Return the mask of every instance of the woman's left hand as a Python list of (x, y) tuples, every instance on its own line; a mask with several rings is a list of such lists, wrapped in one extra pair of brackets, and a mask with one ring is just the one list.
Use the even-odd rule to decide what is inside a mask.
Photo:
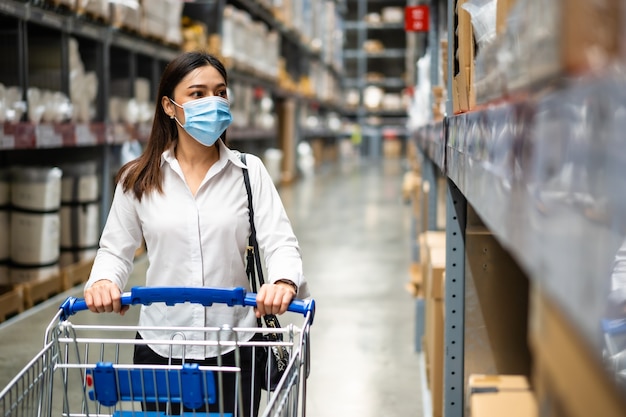
[(289, 305), (295, 296), (296, 293), (292, 285), (286, 282), (280, 282), (273, 284), (264, 284), (257, 293), (256, 302), (257, 300), (256, 316), (260, 318), (265, 315), (270, 314), (280, 315), (286, 312)]

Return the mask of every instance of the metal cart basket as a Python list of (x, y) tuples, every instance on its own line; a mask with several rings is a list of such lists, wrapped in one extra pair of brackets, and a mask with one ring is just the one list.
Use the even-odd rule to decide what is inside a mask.
[[(144, 340), (135, 336), (139, 330), (149, 328), (137, 326), (78, 325), (71, 322), (68, 317), (87, 308), (84, 300), (70, 297), (60, 306), (59, 311), (47, 328), (43, 348), (0, 393), (1, 417), (48, 417), (52, 416), (77, 417), (95, 416), (100, 417), (164, 417), (170, 414), (233, 417), (252, 415), (252, 405), (243, 403), (241, 353), (246, 347), (253, 352), (253, 364), (260, 349), (284, 346), (289, 353), (288, 366), (274, 390), (265, 393), (258, 416), (306, 416), (306, 382), (310, 369), (309, 334), (315, 311), (314, 300), (293, 300), (288, 310), (305, 316), (302, 325), (290, 324), (280, 329), (216, 327), (157, 327), (172, 332), (168, 340)], [(215, 303), (222, 303), (231, 306), (256, 306), (256, 294), (246, 292), (243, 288), (225, 289), (217, 288), (137, 287), (122, 295), (122, 305), (148, 304), (162, 302), (171, 305), (188, 302), (195, 303), (208, 307)], [(183, 352), (183, 357), (177, 361), (170, 359), (166, 365), (139, 365), (133, 363), (133, 352), (135, 345), (146, 343), (164, 345)], [(187, 346), (211, 346), (220, 352), (228, 352), (234, 363), (226, 363), (219, 354), (210, 366), (185, 360), (184, 353)], [(271, 341), (259, 338), (249, 339), (249, 334), (280, 333), (283, 340)], [(233, 408), (225, 412), (223, 397), (227, 391), (235, 400)], [(187, 332), (204, 332), (206, 336), (200, 340), (187, 340), (184, 336)], [(257, 368), (252, 366), (253, 380)]]

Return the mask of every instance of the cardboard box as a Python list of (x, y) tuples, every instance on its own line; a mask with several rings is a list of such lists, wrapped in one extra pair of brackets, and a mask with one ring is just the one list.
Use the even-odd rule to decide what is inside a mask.
[(531, 357), (527, 339), (529, 282), (527, 277), (507, 251), (502, 246), (490, 231), (482, 227), (467, 227), (465, 234), (465, 251), (466, 255), (465, 272), (465, 352), (464, 368), (467, 375), (474, 374), (500, 374), (531, 375)]
[(442, 231), (426, 231), (419, 236), (422, 259), (425, 301), (424, 350), (426, 355), (428, 384), (430, 391), (433, 417), (441, 417), (443, 413), (443, 372), (444, 350), (444, 306), (443, 293), (445, 274), (445, 245), (446, 233)]
[(466, 402), (470, 417), (534, 417), (538, 416), (537, 403), (526, 376), (522, 375), (495, 375), (473, 374), (469, 376), (467, 394), (469, 398)]
[(536, 417), (539, 415), (535, 397), (531, 391), (505, 391), (501, 392), (475, 394), (471, 396), (470, 405), (471, 410), (470, 417)]
[(603, 67), (619, 56), (620, 47), (619, 42), (619, 32), (624, 23), (620, 11), (624, 0), (598, 0), (594, 1), (582, 0), (561, 0), (561, 57), (563, 65), (568, 73), (583, 73)]
[(444, 282), (444, 278), (446, 263), (446, 250), (445, 243), (443, 247), (431, 247), (429, 251), (428, 276), (427, 274), (428, 284), (427, 283), (428, 292), (427, 297), (438, 301), (443, 301), (444, 293), (443, 294)]
[(443, 300), (431, 298), (425, 298), (425, 325), (423, 346), (426, 354), (428, 386), (430, 391), (433, 417), (443, 417), (443, 379), (444, 345), (444, 324), (443, 320), (444, 314), (444, 305)]
[(506, 29), (507, 21), (509, 13), (516, 2), (516, 0), (498, 0), (496, 6), (496, 33), (499, 34), (503, 33)]
[(573, 417), (601, 416), (606, 417), (622, 417), (626, 415), (626, 399), (603, 366), (598, 357), (598, 352), (594, 352), (557, 305), (539, 287), (533, 286), (531, 293), (531, 303), (529, 327), (529, 334), (535, 365), (533, 372), (533, 385), (540, 387), (539, 404), (540, 409), (551, 408), (553, 403), (559, 404), (559, 415)]

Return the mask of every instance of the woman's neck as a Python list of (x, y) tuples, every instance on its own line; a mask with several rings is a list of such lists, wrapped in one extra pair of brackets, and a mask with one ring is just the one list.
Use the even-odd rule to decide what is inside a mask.
[(195, 140), (191, 139), (190, 141), (178, 140), (175, 149), (175, 155), (180, 164), (192, 168), (200, 168), (209, 169), (219, 158), (219, 148), (217, 143), (213, 146), (208, 147), (196, 142)]

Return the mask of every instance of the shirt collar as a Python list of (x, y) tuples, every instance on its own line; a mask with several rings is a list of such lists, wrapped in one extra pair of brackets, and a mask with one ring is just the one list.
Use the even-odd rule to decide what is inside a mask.
[[(220, 138), (215, 144), (219, 147), (220, 157), (220, 165), (225, 165), (229, 161), (239, 168), (248, 168), (240, 159), (240, 151), (232, 150), (227, 147)], [(170, 164), (176, 159), (174, 152), (174, 147), (173, 145), (163, 152), (161, 156), (161, 167), (166, 162)]]

